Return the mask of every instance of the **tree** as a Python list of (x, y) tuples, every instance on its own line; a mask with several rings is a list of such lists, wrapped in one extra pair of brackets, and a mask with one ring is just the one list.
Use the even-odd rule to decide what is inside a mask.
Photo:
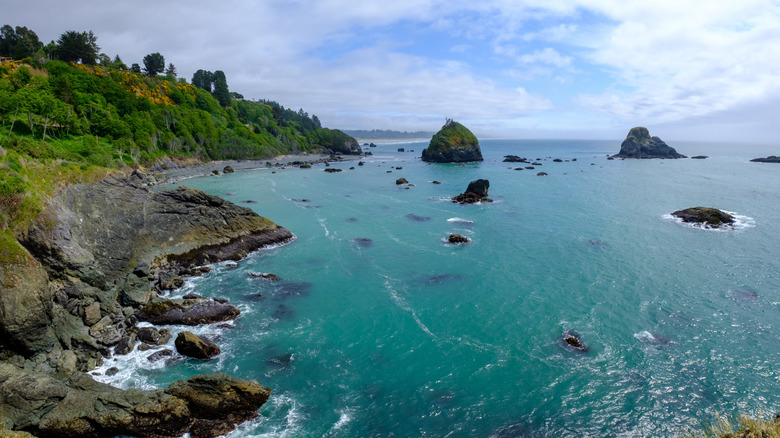
[(165, 69), (165, 60), (163, 56), (159, 52), (155, 52), (147, 55), (143, 58), (144, 68), (144, 73), (151, 77), (155, 77), (159, 73), (163, 73)]
[(121, 59), (117, 53), (112, 63), (114, 68), (121, 70), (127, 70), (127, 67)]
[(169, 63), (167, 69), (165, 70), (165, 74), (170, 76), (174, 78), (175, 79), (177, 75), (177, 72), (175, 66), (171, 63)]
[(97, 38), (92, 31), (86, 32), (78, 32), (70, 30), (63, 33), (57, 41), (57, 48), (55, 53), (55, 57), (60, 60), (67, 62), (80, 62), (84, 64), (92, 65), (96, 63), (98, 57), (99, 49), (96, 43)]
[(130, 68), (130, 71), (133, 73), (139, 73), (140, 75), (141, 71), (142, 73), (140, 65), (137, 63), (133, 63)]
[(221, 106), (226, 107), (230, 105), (230, 94), (227, 83), (225, 74), (220, 70), (214, 71), (214, 89), (212, 94), (217, 100)]
[(31, 56), (44, 47), (35, 32), (24, 27), (17, 26), (15, 29), (8, 25), (4, 25), (0, 30), (0, 56), (8, 56), (18, 60)]
[(192, 80), (192, 85), (210, 92), (212, 91), (213, 73), (200, 69), (194, 73)]

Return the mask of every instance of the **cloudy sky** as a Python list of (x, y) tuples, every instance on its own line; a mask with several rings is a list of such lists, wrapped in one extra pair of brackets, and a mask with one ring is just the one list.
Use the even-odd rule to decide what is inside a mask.
[(665, 140), (721, 140), (777, 143), (780, 118), (780, 3), (776, 0), (273, 0), (177, 1), (3, 0), (2, 23), (34, 29), (44, 43), (57, 39), (65, 30), (94, 31), (103, 53), (141, 64), (144, 55), (158, 51), (177, 68), (179, 76), (189, 80), (197, 69), (225, 71), (230, 89), (253, 99), (274, 99), (284, 106), (318, 115), (325, 126), (346, 129), (438, 130), (447, 116), (465, 124), (480, 137), (543, 138), (623, 138), (632, 126), (645, 126)]

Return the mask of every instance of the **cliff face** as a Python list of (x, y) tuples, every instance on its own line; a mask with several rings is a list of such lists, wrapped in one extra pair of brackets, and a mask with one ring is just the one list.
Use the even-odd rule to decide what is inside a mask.
[[(8, 425), (23, 424), (26, 430), (51, 435), (74, 433), (51, 425), (89, 424), (89, 436), (109, 436), (119, 433), (114, 425), (95, 426), (98, 422), (83, 410), (73, 410), (58, 403), (73, 403), (72, 397), (64, 397), (65, 392), (86, 389), (91, 393), (105, 388), (86, 383), (92, 380), (86, 373), (109, 355), (109, 348), (123, 343), (133, 346), (136, 341), (136, 323), (140, 309), (151, 302), (159, 303), (158, 292), (173, 287), (180, 275), (194, 272), (193, 266), (228, 260), (237, 260), (266, 245), (282, 243), (294, 238), (290, 232), (248, 209), (196, 190), (186, 188), (156, 193), (141, 189), (136, 178), (109, 179), (95, 185), (79, 184), (64, 188), (48, 203), (24, 235), (18, 237), (23, 247), (12, 257), (5, 253), (6, 264), (0, 268), (0, 358), (9, 358), (0, 362), (0, 393), (7, 394), (9, 382), (48, 381), (43, 376), (34, 377), (29, 372), (44, 374), (55, 372), (69, 377), (42, 389), (45, 406), (17, 406), (14, 398), (0, 398), (0, 413)], [(184, 404), (177, 402), (159, 413), (160, 422), (170, 415), (181, 416), (184, 429), (176, 429), (179, 435), (186, 432), (193, 417)], [(245, 413), (236, 417), (236, 412), (220, 412), (220, 416), (249, 418), (265, 400), (240, 404)], [(66, 412), (63, 422), (33, 424), (47, 411)], [(133, 397), (116, 391), (118, 399), (129, 398), (143, 404), (146, 398), (160, 396), (138, 390)], [(134, 434), (147, 437), (159, 433), (159, 429), (140, 427)], [(219, 425), (222, 434), (232, 430)], [(31, 416), (30, 411), (41, 408), (40, 413)], [(111, 403), (106, 409), (120, 409)], [(109, 415), (128, 415), (118, 411)], [(222, 424), (211, 418), (208, 423)]]
[(461, 162), (483, 161), (480, 147), (477, 139), (471, 131), (460, 123), (449, 120), (432, 138), (428, 147), (422, 151), (422, 160), (428, 162), (446, 163)]
[(620, 152), (612, 157), (619, 158), (686, 158), (686, 156), (678, 153), (675, 149), (669, 146), (658, 137), (654, 136), (650, 138), (649, 131), (645, 127), (636, 127), (631, 129), (626, 138), (621, 145)]

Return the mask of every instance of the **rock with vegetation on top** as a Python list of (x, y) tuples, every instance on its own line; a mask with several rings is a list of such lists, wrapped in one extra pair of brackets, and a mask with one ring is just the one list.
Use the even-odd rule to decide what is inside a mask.
[(432, 138), (428, 147), (422, 151), (422, 160), (428, 162), (445, 163), (464, 162), (483, 161), (480, 147), (476, 136), (467, 128), (461, 124), (448, 118), (445, 124)]
[(683, 222), (690, 223), (699, 224), (705, 227), (712, 228), (719, 228), (725, 226), (730, 226), (734, 224), (735, 218), (730, 214), (715, 208), (705, 207), (693, 207), (671, 213), (674, 216), (680, 218)]
[(620, 152), (612, 157), (623, 158), (686, 158), (686, 156), (678, 153), (675, 149), (669, 146), (657, 137), (650, 137), (648, 129), (644, 127), (634, 127), (629, 131), (628, 135), (621, 145)]
[(178, 334), (175, 343), (176, 350), (182, 355), (199, 359), (209, 359), (220, 354), (221, 350), (213, 341), (200, 337), (189, 331), (183, 331)]
[(350, 155), (359, 155), (363, 152), (356, 139), (337, 129), (322, 128), (312, 132), (308, 136), (312, 145), (321, 147), (325, 149), (329, 150), (333, 153), (338, 153)]

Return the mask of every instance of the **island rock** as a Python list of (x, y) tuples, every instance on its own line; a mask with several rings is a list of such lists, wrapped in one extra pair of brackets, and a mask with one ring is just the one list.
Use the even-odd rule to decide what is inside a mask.
[(621, 145), (620, 152), (612, 157), (623, 158), (686, 158), (686, 156), (678, 153), (675, 149), (669, 146), (657, 137), (650, 137), (648, 129), (644, 127), (634, 127), (629, 131), (628, 135)]
[(428, 162), (445, 163), (464, 162), (483, 161), (480, 147), (476, 136), (467, 128), (459, 123), (452, 120), (448, 119), (444, 126), (433, 136), (428, 147), (422, 150), (422, 160)]
[(674, 216), (680, 218), (684, 222), (698, 224), (708, 228), (719, 228), (725, 226), (730, 226), (734, 224), (735, 218), (730, 214), (714, 208), (706, 207), (693, 207), (671, 213)]
[(768, 156), (770, 157), (762, 158), (758, 158), (750, 160), (752, 162), (774, 163), (780, 163), (780, 157), (778, 156)]
[(358, 155), (362, 154), (362, 150), (357, 140), (343, 132), (337, 129), (322, 128), (312, 132), (308, 136), (312, 144), (319, 146), (334, 153), (338, 153), (350, 155)]

